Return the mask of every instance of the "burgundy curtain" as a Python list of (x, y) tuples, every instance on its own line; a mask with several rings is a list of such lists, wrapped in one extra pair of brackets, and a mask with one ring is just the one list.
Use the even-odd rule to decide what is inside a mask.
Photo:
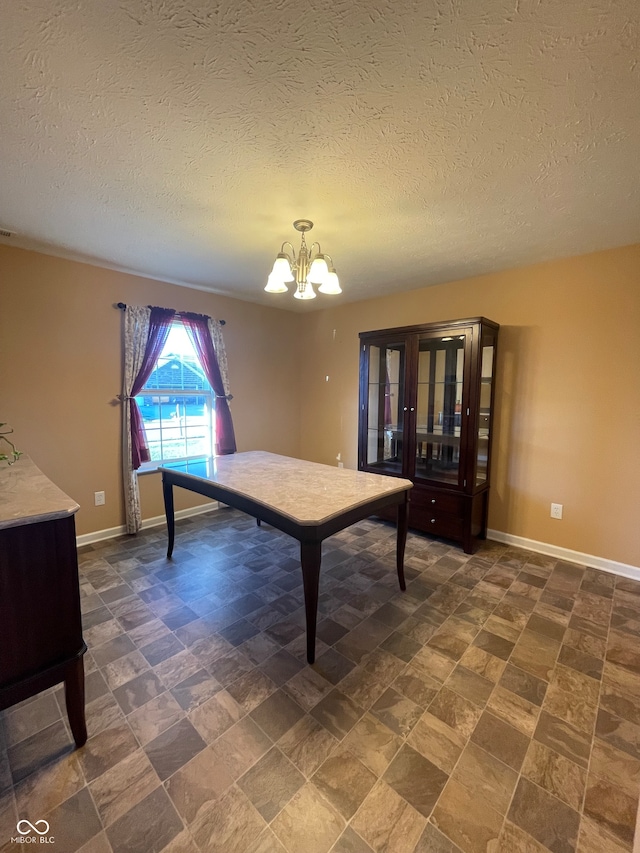
[(191, 339), (201, 365), (216, 397), (215, 406), (215, 422), (216, 426), (215, 447), (215, 453), (221, 455), (236, 453), (236, 445), (234, 429), (230, 410), (214, 345), (209, 327), (209, 318), (204, 315), (182, 312), (180, 316)]
[(144, 360), (139, 372), (134, 381), (129, 400), (130, 407), (131, 423), (132, 467), (135, 470), (139, 469), (142, 463), (150, 461), (150, 455), (148, 447), (141, 413), (135, 397), (142, 389), (149, 378), (165, 345), (176, 311), (152, 306), (149, 322), (149, 334), (144, 355)]

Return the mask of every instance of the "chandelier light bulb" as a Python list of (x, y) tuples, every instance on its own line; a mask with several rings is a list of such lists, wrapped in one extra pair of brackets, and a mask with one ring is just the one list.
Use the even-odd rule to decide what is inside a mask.
[(308, 280), (298, 287), (294, 294), (294, 297), (301, 300), (307, 300), (316, 298), (316, 294), (311, 283)]
[(278, 277), (283, 282), (293, 282), (295, 278), (292, 272), (290, 263), (285, 253), (281, 252), (277, 256), (272, 269), (272, 274)]
[(268, 277), (267, 285), (264, 287), (265, 291), (271, 293), (278, 293), (287, 292), (288, 288), (281, 278), (272, 272)]
[(310, 282), (314, 284), (320, 285), (324, 283), (329, 273), (328, 266), (323, 255), (319, 253), (312, 262), (309, 271), (307, 279)]
[(333, 266), (328, 272), (325, 281), (319, 286), (318, 291), (326, 295), (337, 295), (342, 292), (337, 274)]

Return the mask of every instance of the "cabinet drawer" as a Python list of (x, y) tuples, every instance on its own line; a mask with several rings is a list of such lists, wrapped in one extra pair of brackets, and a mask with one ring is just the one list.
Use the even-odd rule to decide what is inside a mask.
[(423, 514), (421, 527), (424, 531), (433, 535), (449, 539), (460, 540), (463, 535), (463, 518), (452, 514), (435, 512)]
[(464, 513), (465, 501), (464, 496), (421, 487), (416, 485), (410, 492), (410, 500), (422, 512), (431, 513), (431, 512), (440, 514), (444, 513), (456, 515), (462, 517)]

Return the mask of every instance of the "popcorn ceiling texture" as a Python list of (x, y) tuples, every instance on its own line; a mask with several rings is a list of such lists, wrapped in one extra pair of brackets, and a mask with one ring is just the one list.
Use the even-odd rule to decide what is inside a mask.
[[(99, 0), (32, 0), (28, 3), (3, 3), (0, 39), (0, 226), (18, 232), (0, 241), (295, 309), (295, 301), (261, 292), (281, 241), (300, 242), (291, 224), (299, 216), (314, 219), (313, 237), (334, 260), (348, 300), (640, 241), (640, 38), (640, 4), (635, 0), (481, 0), (387, 0), (277, 0), (130, 0), (106, 3)], [(313, 308), (333, 301), (320, 297)]]

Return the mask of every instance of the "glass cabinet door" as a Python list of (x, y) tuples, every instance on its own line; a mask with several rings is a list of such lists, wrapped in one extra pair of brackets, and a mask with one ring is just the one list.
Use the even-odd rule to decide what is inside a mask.
[(418, 362), (415, 449), (415, 473), (417, 477), (452, 485), (458, 485), (460, 477), (460, 451), (462, 420), (464, 357), (465, 335), (420, 339), (418, 346)]
[(493, 374), (494, 356), (495, 351), (493, 337), (483, 341), (481, 349), (481, 369), (477, 444), (476, 471), (475, 482), (477, 486), (486, 482), (488, 477), (489, 443), (491, 420), (491, 409)]
[(366, 465), (383, 473), (392, 473), (401, 474), (403, 469), (404, 385), (406, 350), (404, 342), (381, 345), (370, 345), (369, 350), (368, 397), (368, 410), (366, 444)]

